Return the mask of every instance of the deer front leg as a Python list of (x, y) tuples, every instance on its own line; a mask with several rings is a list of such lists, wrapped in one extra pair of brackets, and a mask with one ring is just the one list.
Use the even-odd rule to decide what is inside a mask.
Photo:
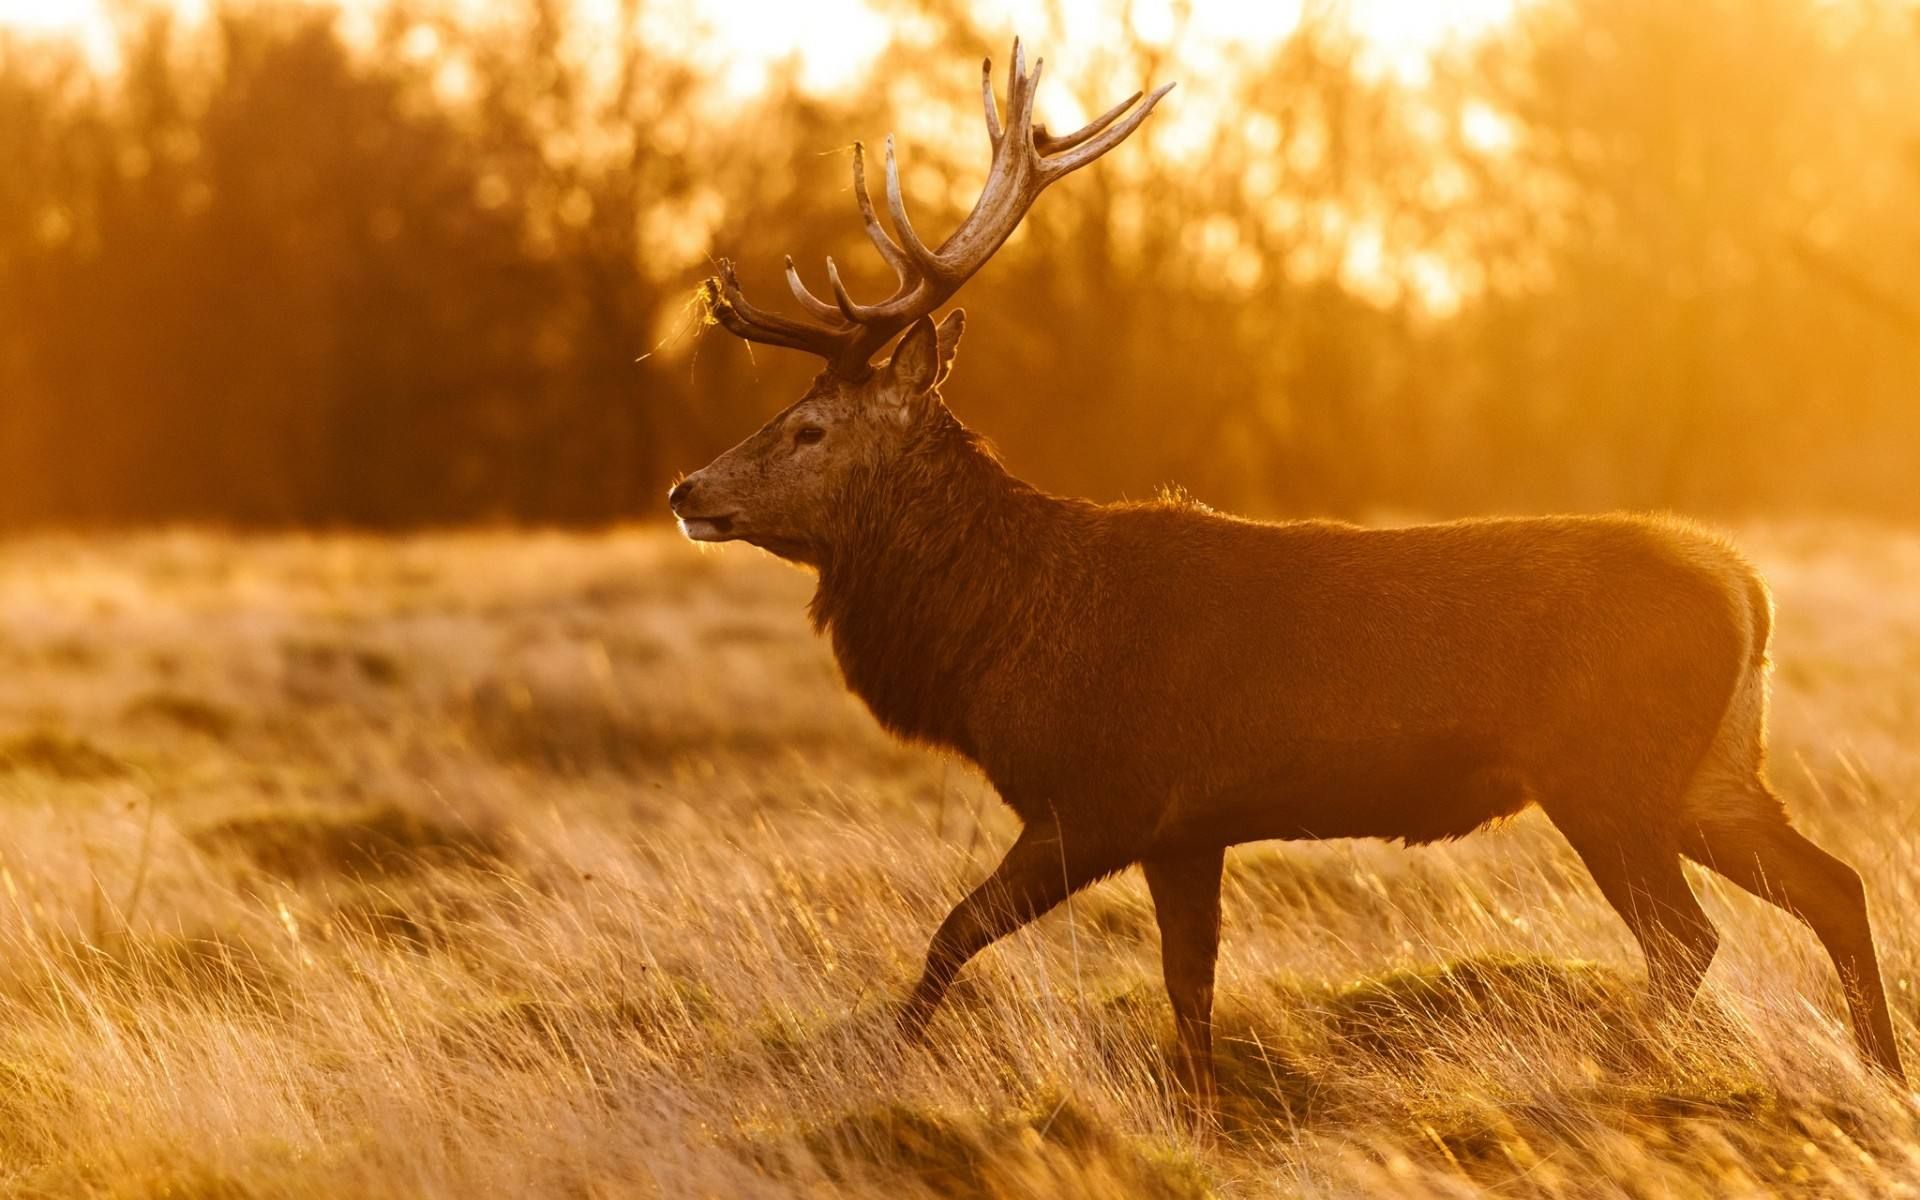
[(987, 880), (953, 908), (931, 941), (922, 975), (898, 1014), (898, 1027), (905, 1038), (918, 1041), (960, 969), (979, 951), (1051, 910), (1073, 892), (1129, 864), (1131, 858), (1094, 834), (1061, 829), (1054, 821), (1028, 825)]
[(1177, 1049), (1176, 1076), (1197, 1120), (1207, 1123), (1218, 1106), (1217, 1082), (1212, 1054), (1211, 1014), (1220, 923), (1220, 906), (1224, 849), (1215, 849), (1188, 856), (1147, 860), (1142, 864), (1160, 928), (1163, 974), (1175, 1020)]

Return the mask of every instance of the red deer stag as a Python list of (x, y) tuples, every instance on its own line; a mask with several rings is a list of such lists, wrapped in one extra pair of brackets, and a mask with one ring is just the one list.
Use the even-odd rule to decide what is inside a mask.
[[(1660, 1004), (1687, 1004), (1717, 947), (1717, 933), (1690, 890), (1681, 857), (1703, 863), (1810, 924), (1839, 968), (1861, 1052), (1895, 1077), (1902, 1073), (1858, 874), (1796, 831), (1764, 774), (1770, 598), (1756, 572), (1721, 540), (1674, 520), (1626, 516), (1489, 519), (1396, 529), (1243, 520), (1175, 500), (1104, 505), (1046, 494), (1012, 477), (939, 397), (964, 324), (958, 309), (936, 326), (929, 316), (996, 252), (1046, 186), (1107, 153), (1139, 126), (1168, 88), (1133, 97), (1066, 136), (1031, 123), (1041, 62), (1028, 74), (1016, 41), (1004, 126), (987, 64), (982, 85), (993, 158), (982, 195), (954, 234), (930, 250), (907, 219), (890, 141), (885, 196), (897, 241), (877, 219), (856, 145), (853, 192), (872, 243), (899, 277), (895, 294), (876, 305), (854, 301), (829, 258), (830, 303), (809, 292), (788, 259), (787, 280), (810, 322), (775, 315), (747, 302), (727, 261), (703, 289), (713, 317), (742, 339), (816, 353), (828, 363), (805, 393), (744, 442), (674, 486), (669, 503), (692, 540), (744, 540), (818, 571), (811, 621), (827, 633), (847, 683), (890, 731), (972, 759), (1025, 824), (1003, 861), (942, 923), (898, 1022), (918, 1038), (966, 961), (1093, 881), (1140, 863), (1156, 909), (1182, 1085), (1203, 1106), (1215, 1098), (1210, 1028), (1224, 848), (1260, 839), (1387, 838), (1414, 844), (1458, 837), (1536, 803), (1563, 833), (1639, 942)], [(906, 335), (883, 365), (869, 359), (903, 329)]]

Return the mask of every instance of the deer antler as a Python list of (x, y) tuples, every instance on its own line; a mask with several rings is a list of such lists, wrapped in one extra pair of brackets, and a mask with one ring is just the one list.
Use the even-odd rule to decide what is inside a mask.
[(992, 82), (991, 59), (983, 61), (982, 92), (992, 157), (986, 184), (968, 217), (937, 249), (929, 249), (912, 228), (904, 206), (892, 136), (887, 136), (884, 159), (886, 204), (895, 235), (890, 235), (879, 219), (866, 184), (864, 146), (855, 143), (853, 166), (854, 192), (868, 236), (898, 279), (895, 293), (877, 304), (860, 304), (851, 298), (830, 255), (825, 262), (833, 302), (822, 301), (804, 285), (790, 255), (786, 260), (786, 277), (794, 297), (817, 323), (794, 320), (754, 307), (742, 295), (730, 261), (721, 259), (718, 275), (703, 284), (703, 293), (717, 321), (745, 340), (806, 351), (826, 359), (834, 373), (855, 379), (868, 375), (872, 355), (912, 322), (940, 306), (1000, 248), (1047, 185), (1101, 157), (1128, 137), (1174, 85), (1166, 84), (1145, 97), (1138, 91), (1075, 132), (1057, 137), (1032, 123), (1033, 104), (1044, 61), (1037, 59), (1029, 75), (1019, 39), (1014, 40), (1006, 121), (1003, 129)]

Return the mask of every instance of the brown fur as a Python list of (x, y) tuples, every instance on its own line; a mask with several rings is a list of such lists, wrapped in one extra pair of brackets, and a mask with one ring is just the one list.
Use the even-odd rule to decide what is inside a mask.
[[(1863, 1053), (1897, 1077), (1899, 1066), (1858, 876), (1794, 832), (1764, 777), (1765, 668), (1772, 612), (1760, 577), (1724, 542), (1677, 519), (1635, 516), (1487, 519), (1383, 530), (1319, 521), (1264, 523), (1219, 514), (1179, 497), (1109, 506), (1047, 495), (1013, 478), (941, 402), (933, 386), (953, 354), (924, 319), (869, 384), (822, 383), (759, 434), (674, 490), (677, 512), (733, 512), (729, 531), (818, 568), (812, 619), (829, 636), (847, 682), (889, 730), (975, 761), (1025, 824), (1004, 862), (941, 926), (901, 1024), (918, 1035), (967, 958), (1095, 879), (1143, 863), (1159, 917), (1185, 1081), (1205, 1103), (1214, 1091), (1209, 1030), (1223, 848), (1266, 838), (1378, 837), (1417, 843), (1457, 837), (1537, 803), (1569, 840), (1640, 941), (1660, 1000), (1686, 1003), (1718, 943), (1681, 870), (1685, 853), (1809, 921), (1840, 966)], [(791, 470), (795, 424), (824, 424), (825, 454)]]

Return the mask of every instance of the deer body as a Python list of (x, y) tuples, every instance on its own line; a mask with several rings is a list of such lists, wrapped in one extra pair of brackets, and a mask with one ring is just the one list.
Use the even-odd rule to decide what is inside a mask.
[[(1478, 521), (1383, 531), (1323, 522), (1257, 524), (1177, 501), (1101, 506), (1048, 496), (1010, 478), (963, 434), (953, 437), (951, 473), (931, 495), (889, 495), (861, 510), (894, 514), (845, 560), (824, 563), (813, 616), (827, 630), (848, 684), (891, 731), (969, 756), (1025, 820), (1078, 817), (1134, 849), (1292, 837), (1376, 836), (1422, 842), (1457, 836), (1525, 807), (1543, 780), (1590, 754), (1597, 714), (1629, 711), (1661, 730), (1678, 765), (1698, 763), (1767, 624), (1748, 567), (1713, 539), (1676, 523), (1627, 518)], [(1640, 820), (1625, 796), (1610, 803), (1622, 820)]]
[[(1396, 529), (1240, 520), (1180, 499), (1110, 506), (1046, 495), (1012, 477), (939, 398), (964, 326), (957, 309), (936, 327), (929, 315), (998, 247), (1042, 188), (1118, 145), (1166, 91), (1131, 98), (1073, 134), (1055, 137), (1029, 121), (1040, 66), (1026, 74), (1017, 43), (1005, 129), (986, 72), (983, 90), (994, 160), (980, 204), (938, 250), (927, 249), (907, 224), (890, 145), (887, 197), (898, 243), (877, 222), (856, 146), (854, 190), (871, 239), (900, 277), (894, 297), (873, 306), (854, 303), (829, 260), (834, 303), (814, 297), (788, 262), (788, 283), (813, 323), (773, 315), (746, 302), (727, 263), (704, 290), (715, 319), (743, 338), (817, 353), (828, 365), (807, 392), (740, 445), (675, 486), (669, 500), (690, 538), (748, 541), (819, 571), (811, 618), (829, 636), (846, 681), (890, 731), (972, 759), (1024, 822), (1001, 864), (941, 924), (899, 1023), (918, 1038), (972, 955), (1097, 879), (1140, 864), (1154, 902), (1184, 1084), (1204, 1109), (1212, 1101), (1211, 1008), (1225, 849), (1271, 838), (1381, 837), (1415, 843), (1457, 837), (1536, 804), (1566, 837), (1645, 952), (1653, 996), (1664, 1006), (1690, 1001), (1719, 941), (1680, 866), (1683, 856), (1704, 864), (1811, 925), (1840, 972), (1861, 1053), (1897, 1079), (1901, 1068), (1858, 874), (1796, 832), (1764, 774), (1769, 598), (1756, 573), (1721, 540), (1674, 519), (1623, 516), (1480, 520)], [(868, 358), (904, 329), (891, 359), (876, 367)]]

